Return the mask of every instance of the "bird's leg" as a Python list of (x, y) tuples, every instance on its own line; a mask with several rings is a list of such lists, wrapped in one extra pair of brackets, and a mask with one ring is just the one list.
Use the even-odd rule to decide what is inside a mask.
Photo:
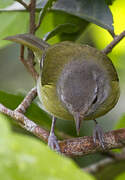
[(95, 127), (93, 133), (93, 140), (96, 145), (96, 139), (98, 139), (100, 144), (101, 145), (103, 149), (105, 149), (105, 145), (104, 136), (104, 132), (102, 128), (101, 128), (96, 120), (94, 120), (95, 124)]
[(54, 131), (56, 120), (56, 119), (53, 115), (52, 119), (52, 123), (50, 133), (48, 139), (48, 145), (51, 149), (56, 151), (59, 152), (60, 152), (60, 148), (56, 137)]

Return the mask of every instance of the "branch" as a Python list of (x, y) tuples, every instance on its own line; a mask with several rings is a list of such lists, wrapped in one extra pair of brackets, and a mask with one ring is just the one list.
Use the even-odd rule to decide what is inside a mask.
[(25, 46), (21, 45), (20, 56), (20, 61), (23, 63), (27, 70), (32, 76), (34, 80), (37, 80), (38, 78), (38, 74), (35, 69), (33, 64), (27, 60), (24, 59), (24, 47)]
[(29, 31), (31, 34), (35, 34), (35, 16), (36, 4), (36, 0), (31, 0), (30, 3), (29, 7), (29, 11), (30, 15), (29, 13), (30, 17), (30, 26)]
[[(97, 139), (96, 146), (93, 141), (93, 137), (88, 136), (84, 136), (84, 137), (77, 138), (73, 138), (68, 140), (60, 141), (60, 146), (63, 153), (69, 156), (81, 156), (94, 153), (100, 151), (100, 152), (104, 151), (100, 145), (98, 140)], [(105, 150), (107, 151), (112, 149), (121, 148), (124, 146), (125, 136), (125, 128), (122, 129), (116, 130), (115, 130), (108, 132), (105, 133), (105, 138), (104, 138), (106, 146), (106, 148)]]
[(96, 163), (85, 168), (83, 168), (83, 170), (89, 173), (95, 174), (99, 172), (101, 170), (105, 168), (103, 167), (106, 167), (110, 164), (112, 164), (117, 161), (117, 162), (122, 160), (125, 161), (125, 152), (121, 152), (123, 153), (118, 153), (120, 154), (113, 153), (115, 156), (115, 158), (107, 158)]
[[(98, 140), (97, 139), (96, 146), (93, 141), (93, 137), (88, 136), (84, 136), (84, 137), (68, 139), (67, 140), (59, 141), (59, 145), (62, 153), (68, 156), (81, 156), (94, 153), (100, 151), (104, 151), (100, 145)], [(22, 127), (28, 131), (32, 133), (40, 139), (46, 142), (47, 142), (49, 134), (49, 132), (33, 122), (21, 113), (17, 111), (18, 110), (13, 111), (0, 104), (0, 112), (7, 115), (12, 118)], [(125, 136), (125, 128), (117, 130), (115, 130), (105, 133), (105, 137), (106, 151), (116, 148), (121, 148), (124, 146)]]
[[(30, 0), (29, 11), (30, 20), (29, 29), (29, 33), (34, 34), (35, 34), (35, 12), (36, 4), (36, 0)], [(27, 63), (30, 65), (28, 66), (34, 68), (34, 56), (33, 52), (29, 49), (28, 50), (28, 58), (26, 59), (28, 59)]]
[(16, 111), (11, 110), (7, 108), (1, 104), (0, 105), (0, 112), (6, 115), (7, 115), (12, 118), (22, 127), (28, 131), (32, 133), (36, 136), (45, 141), (47, 141), (49, 134), (50, 133), (37, 125), (37, 124), (30, 120), (25, 116), (21, 113), (15, 110)]
[[(35, 63), (34, 60), (34, 56), (33, 52), (29, 49), (28, 50), (28, 55), (27, 60), (25, 60), (24, 55), (24, 47), (25, 46), (21, 45), (20, 55), (20, 59), (21, 61), (24, 65), (28, 71), (32, 76), (34, 80), (37, 80), (38, 78), (38, 74), (35, 69), (34, 67)], [(29, 32), (31, 34), (35, 34), (35, 12), (36, 4), (36, 0), (31, 0), (29, 5), (28, 8), (30, 19)]]
[(26, 8), (26, 10), (30, 11), (29, 10), (29, 6), (22, 0), (15, 0), (18, 2)]
[(124, 31), (119, 35), (114, 37), (113, 41), (108, 45), (106, 45), (108, 46), (101, 51), (106, 54), (110, 53), (115, 46), (125, 37), (125, 31)]
[(30, 105), (33, 100), (34, 100), (37, 95), (37, 88), (35, 87), (31, 89), (31, 90), (24, 99), (21, 104), (17, 107), (15, 111), (17, 111), (23, 114), (25, 113), (27, 109)]
[[(35, 63), (34, 60), (34, 56), (33, 52), (29, 49), (28, 50), (28, 55), (26, 60), (24, 57), (24, 47), (25, 46), (21, 45), (20, 55), (20, 59), (21, 61), (24, 65), (28, 71), (28, 73), (29, 71), (35, 81), (38, 79), (38, 74), (35, 69), (34, 67)], [(22, 6), (23, 4), (25, 8), (26, 6), (29, 12), (29, 20), (30, 18), (29, 23), (30, 21), (29, 28), (29, 33), (31, 34), (35, 34), (35, 16), (36, 4), (36, 0), (30, 0), (30, 4), (27, 6), (22, 0), (18, 0), (18, 2), (22, 4)]]

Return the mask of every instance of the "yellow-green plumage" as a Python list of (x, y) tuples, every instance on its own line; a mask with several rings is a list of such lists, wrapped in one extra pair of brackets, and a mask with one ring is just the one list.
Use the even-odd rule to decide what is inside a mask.
[(64, 42), (57, 44), (50, 47), (45, 52), (46, 56), (44, 60), (42, 72), (42, 77), (39, 81), (42, 83), (38, 83), (38, 87), (40, 92), (38, 95), (42, 97), (42, 101), (43, 105), (48, 112), (53, 115), (62, 119), (66, 119), (68, 120), (73, 119), (73, 117), (64, 106), (60, 101), (57, 94), (57, 83), (61, 74), (62, 71), (66, 63), (69, 63), (69, 61), (78, 61), (76, 60), (82, 61), (86, 60), (89, 61), (93, 61), (101, 66), (108, 74), (109, 80), (110, 78), (110, 83), (111, 89), (110, 94), (107, 99), (100, 107), (92, 116), (85, 117), (86, 120), (96, 118), (106, 113), (111, 109), (114, 107), (118, 100), (119, 96), (119, 86), (118, 77), (114, 67), (112, 63), (108, 57), (104, 54), (94, 48), (90, 47), (91, 46), (77, 44), (69, 42)]
[[(58, 95), (57, 90), (57, 85), (61, 75), (64, 68), (69, 62), (76, 61), (82, 62), (83, 61), (92, 62), (98, 65), (103, 71), (106, 75), (108, 79), (109, 83), (109, 88), (110, 88), (108, 96), (105, 100), (94, 113), (84, 117), (85, 120), (94, 119), (98, 117), (103, 115), (113, 108), (117, 102), (119, 97), (119, 85), (117, 73), (111, 61), (106, 55), (92, 47), (86, 45), (78, 44), (70, 42), (63, 42), (50, 46), (48, 46), (45, 42), (45, 46), (43, 42), (44, 41), (37, 43), (38, 39), (35, 37), (31, 35), (27, 35), (23, 34), (25, 35), (19, 35), (6, 38), (6, 39), (20, 43), (25, 45), (32, 49), (37, 55), (38, 58), (40, 58), (42, 53), (42, 51), (44, 51), (45, 57), (43, 62), (42, 75), (39, 79), (37, 84), (38, 92), (40, 98), (42, 102), (44, 109), (56, 117), (67, 120), (74, 119), (73, 115), (71, 114), (61, 101)], [(44, 46), (44, 48), (41, 47)]]

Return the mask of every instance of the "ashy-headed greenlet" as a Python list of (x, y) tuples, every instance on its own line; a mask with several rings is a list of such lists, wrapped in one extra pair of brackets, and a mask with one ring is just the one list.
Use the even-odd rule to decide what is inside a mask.
[(117, 102), (120, 94), (119, 87), (119, 82), (117, 73), (114, 66), (109, 58), (105, 54), (98, 50), (90, 46), (66, 41), (55, 44), (51, 46), (42, 40), (30, 34), (22, 34), (20, 35), (13, 36), (5, 38), (8, 40), (14, 41), (19, 43), (25, 45), (33, 51), (40, 60), (42, 56), (41, 65), (41, 72), (37, 84), (37, 88), (39, 97), (45, 110), (53, 116), (52, 126), (49, 137), (48, 142), (49, 146), (53, 149), (59, 151), (59, 147), (56, 138), (54, 134), (54, 127), (56, 118), (59, 118), (67, 120), (75, 120), (76, 128), (78, 135), (81, 127), (81, 122), (85, 120), (95, 120), (96, 126), (94, 131), (93, 138), (94, 142), (96, 141), (97, 135), (101, 144), (104, 149), (104, 136), (103, 132), (101, 128), (97, 123), (95, 119), (105, 114), (113, 108)]

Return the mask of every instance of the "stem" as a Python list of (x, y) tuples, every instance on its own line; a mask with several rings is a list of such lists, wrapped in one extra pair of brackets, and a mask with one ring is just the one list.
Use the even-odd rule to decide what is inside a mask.
[(106, 46), (107, 47), (103, 49), (102, 52), (106, 54), (110, 53), (115, 46), (125, 37), (125, 31), (124, 31), (119, 35), (114, 37), (113, 41), (109, 44)]
[(17, 111), (24, 114), (25, 113), (27, 109), (30, 105), (37, 95), (37, 88), (35, 87), (30, 90), (30, 91), (19, 106), (17, 107), (15, 111)]
[(15, 0), (18, 2), (23, 5), (26, 9), (27, 10), (29, 11), (29, 6), (22, 0)]
[(34, 135), (47, 142), (48, 136), (49, 136), (49, 132), (42, 128), (38, 126), (37, 125), (37, 124), (30, 120), (25, 116), (21, 113), (17, 111), (18, 110), (13, 111), (7, 108), (1, 104), (0, 105), (0, 112), (7, 115), (12, 118), (22, 127), (28, 131), (34, 134)]
[[(28, 56), (26, 61), (24, 58), (24, 46), (21, 45), (20, 58), (21, 61), (24, 65), (28, 71), (28, 73), (29, 71), (35, 81), (38, 79), (38, 74), (35, 69), (34, 66), (35, 62), (34, 61), (34, 56), (33, 52), (29, 49), (28, 50)], [(35, 14), (36, 4), (36, 0), (31, 0), (29, 6), (28, 5), (29, 17), (30, 15), (29, 20), (30, 18), (29, 33), (31, 34), (35, 34)], [(19, 1), (21, 0), (17, 1), (20, 2), (22, 4), (23, 1)]]
[(28, 62), (28, 60), (25, 60), (24, 57), (24, 47), (25, 46), (21, 45), (20, 56), (20, 60), (24, 65), (28, 71), (32, 76), (35, 81), (38, 79), (38, 74), (35, 69), (32, 63)]
[[(35, 12), (36, 4), (36, 0), (31, 0), (30, 3), (29, 8), (30, 6), (29, 14), (30, 12), (29, 16), (30, 14), (30, 22), (29, 29), (29, 33), (34, 34), (35, 34)], [(29, 49), (28, 50), (28, 61), (30, 67), (31, 65), (31, 68), (34, 64), (34, 56), (33, 52)]]
[(35, 12), (36, 4), (36, 0), (31, 0), (30, 3), (29, 8), (30, 6), (29, 12), (30, 10), (30, 20), (29, 33), (34, 34), (35, 34)]
[(105, 168), (103, 167), (108, 167), (109, 164), (112, 164), (117, 161), (117, 162), (122, 160), (123, 162), (125, 159), (125, 153), (123, 152), (122, 152), (118, 154), (114, 153), (115, 154), (115, 158), (107, 158), (96, 163), (89, 166), (85, 168), (83, 168), (83, 170), (89, 173), (95, 174), (99, 172)]

